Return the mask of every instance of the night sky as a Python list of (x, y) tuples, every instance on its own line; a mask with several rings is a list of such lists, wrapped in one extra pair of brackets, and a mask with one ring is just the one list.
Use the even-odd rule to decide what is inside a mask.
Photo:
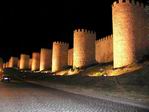
[[(25, 1), (17, 2), (12, 2), (0, 3), (0, 55), (4, 60), (8, 60), (9, 56), (15, 56), (19, 57), (21, 52), (22, 53), (30, 54), (34, 51), (39, 52), (41, 48), (52, 48), (52, 41), (62, 41), (70, 43), (70, 48), (72, 47), (73, 39), (73, 30), (77, 28), (85, 28), (95, 30), (97, 33), (97, 39), (103, 37), (112, 33), (112, 29), (111, 4), (116, 0), (83, 0), (85, 1), (77, 0), (71, 0), (67, 1), (61, 0), (50, 0), (47, 2), (29, 2)], [(144, 0), (144, 2), (146, 1), (148, 0)]]

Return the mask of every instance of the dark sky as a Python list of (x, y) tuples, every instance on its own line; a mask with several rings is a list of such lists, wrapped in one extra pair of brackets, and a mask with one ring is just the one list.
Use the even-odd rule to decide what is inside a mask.
[[(73, 30), (76, 28), (86, 28), (96, 30), (97, 34), (97, 39), (112, 33), (112, 24), (111, 9), (111, 5), (114, 0), (83, 0), (85, 1), (77, 0), (71, 0), (67, 1), (61, 0), (48, 0), (48, 2), (31, 2), (27, 1), (15, 2), (11, 2), (0, 3), (0, 56), (5, 60), (12, 56), (18, 56), (22, 53), (30, 54), (34, 51), (40, 51), (40, 48), (52, 48), (52, 41), (62, 41), (70, 43), (70, 47), (72, 47), (73, 39)], [(146, 1), (148, 0), (143, 0)]]

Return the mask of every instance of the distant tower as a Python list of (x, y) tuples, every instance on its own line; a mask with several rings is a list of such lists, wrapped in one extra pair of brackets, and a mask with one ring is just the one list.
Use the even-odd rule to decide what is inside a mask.
[(3, 63), (3, 69), (7, 68), (6, 67), (6, 63)]
[(68, 64), (69, 66), (73, 66), (73, 48), (72, 48), (68, 50)]
[(95, 63), (95, 44), (96, 36), (96, 32), (91, 31), (84, 29), (77, 29), (79, 30), (75, 30), (74, 33), (74, 40), (73, 55), (73, 67), (81, 67), (79, 68), (91, 65)]
[(132, 0), (130, 3), (130, 0), (118, 0), (118, 2), (114, 2), (112, 6), (112, 11), (113, 29), (113, 40), (114, 64), (114, 68), (118, 68), (121, 67), (126, 66), (135, 62), (136, 62), (136, 60), (140, 59), (143, 53), (142, 48), (142, 42), (144, 38), (144, 28), (145, 24), (144, 19), (144, 5), (138, 2), (135, 3), (134, 0)]
[(20, 62), (19, 66), (20, 64), (20, 69), (29, 69), (29, 62), (30, 56), (25, 54), (21, 54), (20, 57)]
[(40, 54), (40, 71), (43, 70), (50, 70), (52, 63), (52, 53), (50, 49), (48, 49), (42, 48)]
[(40, 53), (36, 52), (33, 52), (32, 55), (32, 65), (31, 70), (34, 71), (39, 70), (40, 66)]
[(64, 67), (68, 66), (68, 52), (69, 44), (62, 42), (53, 42), (52, 57), (52, 72), (56, 72), (61, 70), (65, 68)]
[(30, 57), (29, 62), (29, 69), (31, 69), (32, 65), (32, 59)]
[(16, 57), (11, 57), (9, 60), (9, 66), (10, 68), (17, 67), (18, 67), (18, 58)]
[(3, 61), (3, 60), (0, 56), (0, 71), (1, 73), (4, 67), (3, 64), (4, 66)]
[(6, 62), (6, 68), (9, 68), (9, 62)]

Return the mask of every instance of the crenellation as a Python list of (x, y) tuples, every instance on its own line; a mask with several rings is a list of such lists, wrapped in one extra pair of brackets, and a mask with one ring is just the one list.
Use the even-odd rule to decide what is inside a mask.
[(145, 7), (143, 3), (138, 1), (132, 0), (117, 0), (119, 1), (114, 1), (112, 5), (113, 8), (118, 6), (121, 5), (130, 5), (135, 8), (136, 7), (144, 8)]
[(112, 5), (113, 7), (117, 4), (119, 3), (116, 1), (114, 1)]
[(125, 1), (121, 0), (118, 0), (118, 3), (123, 3)]
[(91, 35), (95, 35), (97, 33), (93, 30), (85, 29), (76, 29), (75, 28), (74, 33), (81, 33), (79, 32), (86, 33)]
[(131, 0), (127, 0), (124, 2), (128, 3), (131, 3)]
[(65, 42), (60, 41), (56, 41), (52, 43), (55, 45), (57, 45), (55, 44), (65, 46), (69, 46), (69, 44)]

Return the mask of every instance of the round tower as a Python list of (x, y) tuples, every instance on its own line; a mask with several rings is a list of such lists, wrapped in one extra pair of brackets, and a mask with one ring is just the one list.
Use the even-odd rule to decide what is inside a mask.
[(31, 69), (32, 65), (32, 59), (30, 57), (29, 62), (29, 69)]
[(134, 2), (134, 0), (130, 1), (131, 0), (117, 0), (119, 1), (115, 1), (112, 6), (112, 12), (113, 30), (113, 46), (114, 68), (118, 68), (121, 67), (126, 66), (135, 62), (141, 58), (143, 53), (142, 47), (142, 43), (144, 38), (144, 28), (145, 24), (144, 17), (144, 8), (143, 4), (138, 2)]
[(65, 68), (64, 67), (68, 66), (68, 52), (69, 44), (68, 43), (60, 42), (53, 42), (52, 57), (52, 72), (56, 72), (61, 70)]
[(40, 53), (36, 52), (33, 52), (32, 55), (32, 65), (31, 70), (34, 71), (39, 70), (40, 66)]
[(0, 56), (0, 71), (1, 73), (4, 67), (3, 64), (4, 66), (3, 60)]
[(68, 50), (68, 64), (69, 66), (73, 66), (73, 48), (72, 48)]
[(79, 30), (75, 30), (74, 33), (74, 42), (73, 46), (74, 44), (73, 51), (73, 67), (81, 67), (79, 68), (91, 65), (95, 63), (96, 62), (95, 59), (95, 44), (96, 36), (96, 32), (87, 30), (88, 29), (77, 29)]
[(6, 68), (9, 68), (9, 62), (6, 62)]
[(52, 53), (50, 49), (48, 49), (42, 48), (40, 54), (40, 71), (43, 70), (49, 70), (51, 68), (52, 62)]
[(29, 62), (30, 56), (25, 54), (21, 54), (20, 57), (20, 62), (19, 66), (20, 64), (20, 69), (29, 69)]
[(18, 67), (18, 58), (16, 57), (11, 57), (9, 60), (9, 66), (10, 68), (17, 67)]
[(6, 63), (3, 63), (3, 69), (7, 68), (6, 67)]

